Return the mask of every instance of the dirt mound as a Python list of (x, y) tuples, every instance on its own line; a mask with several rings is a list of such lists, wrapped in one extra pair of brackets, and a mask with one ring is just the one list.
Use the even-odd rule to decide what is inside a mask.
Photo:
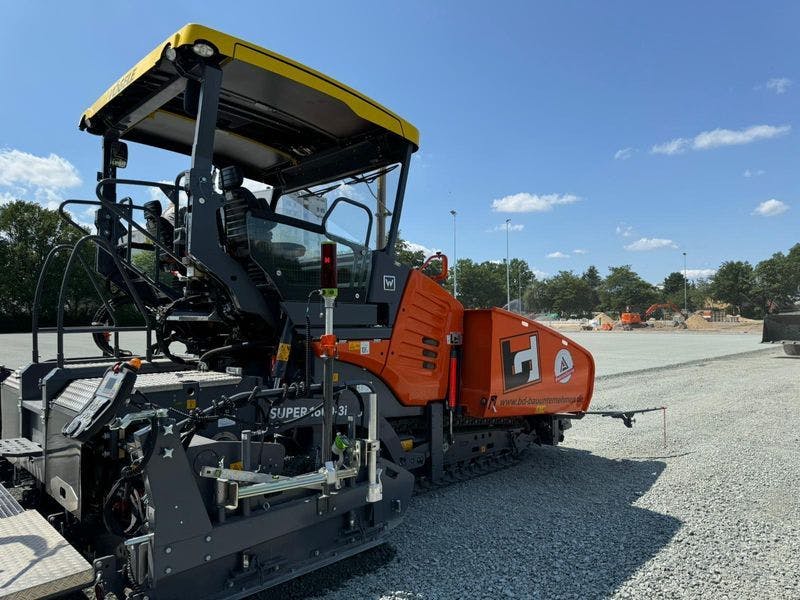
[(598, 320), (601, 326), (607, 324), (613, 326), (616, 322), (616, 320), (612, 318), (605, 313), (601, 312), (594, 316), (594, 320)]
[(701, 316), (697, 314), (692, 314), (685, 322), (687, 329), (692, 330), (704, 330), (713, 329), (713, 326), (708, 322)]

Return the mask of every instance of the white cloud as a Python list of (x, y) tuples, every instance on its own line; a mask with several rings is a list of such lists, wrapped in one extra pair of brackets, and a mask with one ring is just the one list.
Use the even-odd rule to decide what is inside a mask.
[(434, 158), (434, 154), (428, 153), (420, 149), (412, 155), (412, 160), (415, 164), (415, 169), (425, 169), (429, 167), (430, 161)]
[(616, 230), (616, 234), (625, 237), (631, 237), (635, 234), (633, 227), (628, 225), (622, 222), (617, 225)]
[(0, 206), (8, 203), (12, 202), (17, 199), (16, 194), (8, 192), (0, 192)]
[(661, 144), (654, 145), (651, 149), (651, 153), (656, 154), (674, 155), (682, 153), (689, 149), (698, 150), (706, 150), (724, 146), (748, 144), (759, 140), (770, 139), (784, 135), (791, 131), (791, 125), (774, 126), (770, 125), (756, 125), (740, 130), (732, 130), (719, 128), (699, 133), (693, 139), (677, 138)]
[(550, 253), (546, 255), (547, 258), (552, 259), (566, 259), (570, 257), (569, 255), (564, 253), (560, 251), (556, 251)]
[(765, 174), (765, 171), (761, 169), (755, 170), (746, 169), (743, 174), (743, 177), (748, 178), (759, 176)]
[(790, 125), (773, 126), (767, 125), (756, 125), (741, 130), (717, 129), (700, 133), (694, 138), (693, 147), (696, 150), (701, 150), (710, 149), (723, 146), (747, 144), (756, 141), (764, 139), (769, 139), (787, 134), (791, 129)]
[(677, 245), (671, 239), (655, 238), (649, 238), (643, 237), (638, 240), (623, 247), (630, 251), (649, 251), (664, 248), (677, 248)]
[[(516, 232), (524, 230), (524, 224), (520, 224), (510, 223), (508, 226), (508, 230), (511, 232)], [(507, 228), (506, 222), (498, 225), (486, 231), (491, 232), (501, 232), (499, 231), (505, 232)]]
[(782, 201), (775, 199), (771, 199), (760, 203), (754, 210), (752, 214), (767, 217), (777, 216), (789, 210), (789, 205)]
[(52, 153), (47, 157), (40, 157), (14, 149), (6, 148), (0, 150), (0, 184), (5, 186), (18, 185), (58, 189), (73, 187), (81, 184), (81, 180), (75, 167), (67, 160)]
[(792, 84), (792, 81), (788, 78), (782, 77), (780, 78), (773, 78), (767, 81), (765, 85), (766, 89), (770, 90), (779, 95), (785, 93)]
[(682, 138), (676, 138), (664, 143), (652, 146), (651, 151), (652, 154), (658, 154), (673, 155), (685, 152), (689, 144), (689, 140)]
[(536, 268), (531, 268), (531, 273), (538, 279), (544, 279), (548, 277), (549, 277), (549, 273), (538, 269)]
[(710, 268), (704, 269), (686, 269), (686, 278), (691, 280), (704, 279), (708, 279), (712, 277), (716, 274), (716, 269)]
[(421, 244), (409, 241), (405, 241), (407, 249), (413, 252), (421, 251), (425, 254), (426, 258), (436, 253), (436, 250), (427, 247)]
[(614, 154), (614, 160), (626, 160), (630, 158), (635, 151), (635, 149), (630, 147), (626, 147), (619, 150)]
[[(344, 197), (353, 200), (364, 202), (365, 200), (361, 191), (356, 186), (342, 182), (339, 186), (330, 192), (328, 194), (331, 201), (337, 197)], [(258, 191), (253, 188), (247, 184), (258, 186), (258, 190), (263, 190), (268, 187), (263, 183), (247, 180), (243, 185), (252, 191)]]
[(41, 203), (51, 203), (60, 201), (64, 190), (82, 184), (81, 179), (76, 168), (67, 160), (55, 154), (51, 154), (46, 157), (35, 155), (15, 149), (3, 148), (0, 151), (0, 186), (13, 188), (13, 190), (0, 191), (5, 202), (12, 196), (16, 198), (25, 198), (31, 195)]
[(580, 200), (580, 198), (571, 194), (550, 194), (542, 195), (526, 193), (518, 193), (498, 199), (492, 200), (492, 210), (498, 212), (513, 213), (544, 212), (552, 210), (554, 206), (571, 204)]
[(584, 249), (574, 249), (572, 254), (581, 255), (587, 254), (588, 251)]

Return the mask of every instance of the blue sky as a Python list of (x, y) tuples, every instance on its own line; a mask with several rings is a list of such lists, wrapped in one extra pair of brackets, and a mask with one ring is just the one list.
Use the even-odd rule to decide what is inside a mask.
[[(727, 259), (761, 260), (800, 241), (800, 183), (797, 172), (800, 131), (800, 76), (797, 65), (798, 3), (669, 2), (448, 3), (260, 2), (97, 2), (45, 3), (4, 1), (0, 33), (7, 52), (0, 66), (0, 201), (22, 194), (46, 204), (62, 197), (93, 197), (94, 174), (99, 165), (99, 140), (76, 129), (80, 112), (141, 57), (186, 22), (200, 22), (257, 43), (312, 66), (377, 99), (419, 127), (422, 145), (412, 171), (401, 227), (405, 238), (429, 248), (452, 249), (452, 208), (458, 211), (459, 256), (488, 261), (505, 257), (505, 219), (512, 218), (511, 252), (542, 273), (629, 264), (653, 283), (681, 267), (685, 250), (690, 270), (712, 269)], [(187, 164), (184, 158), (131, 148), (130, 178), (170, 179)]]

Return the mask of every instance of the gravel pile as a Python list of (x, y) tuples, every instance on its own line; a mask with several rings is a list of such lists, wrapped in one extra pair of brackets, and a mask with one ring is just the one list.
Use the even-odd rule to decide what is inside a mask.
[(800, 418), (796, 406), (800, 393), (800, 360), (785, 358), (776, 350), (647, 372), (608, 377), (597, 382), (594, 409), (667, 405), (667, 448), (662, 448), (661, 413), (640, 416), (633, 430), (625, 429), (619, 421), (595, 416), (576, 423), (562, 448), (535, 448), (520, 465), (414, 498), (403, 524), (392, 533), (389, 544), (262, 594), (262, 598), (378, 599), (385, 600), (489, 598), (800, 598)]
[(713, 326), (701, 316), (697, 314), (692, 314), (685, 322), (687, 329), (692, 330), (708, 330), (713, 328)]

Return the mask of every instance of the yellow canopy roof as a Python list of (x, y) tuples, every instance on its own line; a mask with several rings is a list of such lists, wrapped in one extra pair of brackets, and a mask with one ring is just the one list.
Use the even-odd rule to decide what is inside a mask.
[(204, 41), (217, 51), (213, 59), (223, 71), (217, 132), (215, 139), (215, 158), (219, 164), (236, 163), (244, 167), (251, 177), (280, 167), (299, 164), (309, 157), (389, 134), (396, 142), (405, 141), (418, 148), (420, 135), (414, 126), (379, 104), (349, 87), (299, 63), (251, 43), (200, 25), (188, 24), (158, 46), (115, 83), (81, 116), (80, 127), (100, 136), (114, 130), (120, 138), (190, 154), (194, 132), (194, 117), (184, 111), (183, 100), (186, 80), (164, 53), (168, 48), (179, 49)]

